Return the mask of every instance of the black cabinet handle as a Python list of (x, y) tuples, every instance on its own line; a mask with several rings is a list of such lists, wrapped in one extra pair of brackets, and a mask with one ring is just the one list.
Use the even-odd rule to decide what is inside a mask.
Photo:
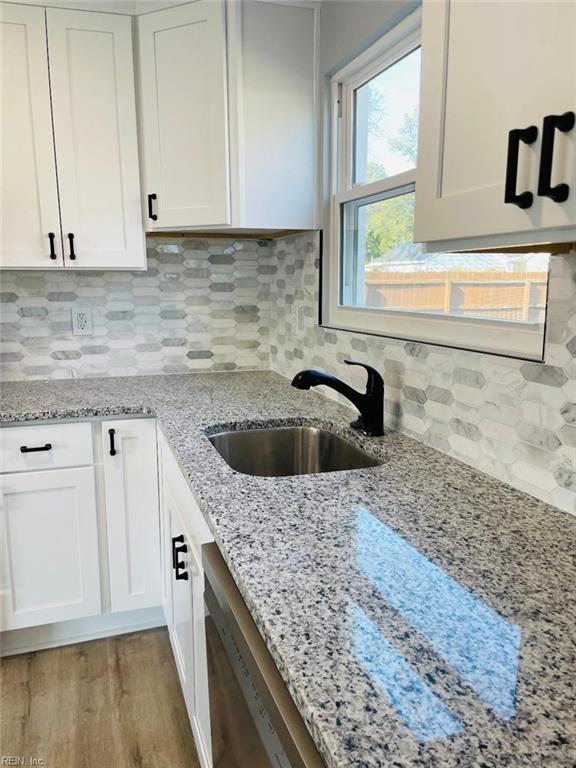
[(24, 454), (28, 453), (39, 452), (50, 451), (52, 448), (52, 444), (47, 443), (43, 446), (33, 447), (29, 447), (24, 445), (20, 447), (20, 452)]
[(516, 190), (518, 167), (519, 149), (520, 142), (530, 145), (536, 140), (538, 134), (538, 130), (536, 126), (530, 126), (523, 129), (514, 129), (509, 132), (508, 139), (508, 146), (504, 202), (516, 205), (522, 209), (530, 208), (533, 203), (534, 196), (532, 192), (528, 191), (517, 193)]
[(115, 429), (112, 428), (108, 430), (110, 446), (109, 450), (109, 454), (114, 457), (117, 453), (115, 446)]
[(569, 195), (569, 185), (564, 182), (551, 187), (551, 181), (555, 134), (556, 130), (564, 133), (573, 129), (576, 121), (574, 112), (569, 111), (561, 115), (549, 115), (544, 118), (543, 125), (542, 142), (538, 186), (538, 195), (550, 198), (558, 203), (566, 201)]
[(57, 255), (55, 251), (55, 233), (53, 232), (49, 232), (48, 235), (50, 247), (50, 252), (49, 256), (51, 260), (55, 260), (57, 259)]
[(74, 234), (69, 232), (67, 236), (69, 240), (69, 258), (70, 260), (74, 260), (76, 259), (76, 255), (74, 249)]
[(158, 196), (154, 193), (148, 194), (147, 198), (148, 202), (148, 216), (151, 220), (156, 221), (158, 217), (153, 211), (153, 201), (156, 201), (157, 197)]
[(184, 535), (180, 535), (172, 538), (172, 565), (175, 572), (175, 580), (189, 580), (189, 575), (186, 570), (182, 571), (181, 569), (185, 568), (185, 562), (179, 560), (180, 553), (185, 554), (188, 550), (185, 541)]

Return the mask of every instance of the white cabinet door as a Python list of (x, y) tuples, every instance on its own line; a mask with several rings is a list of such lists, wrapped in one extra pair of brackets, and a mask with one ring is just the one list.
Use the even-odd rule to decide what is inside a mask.
[[(161, 434), (159, 444), (161, 460), (162, 516), (164, 596), (164, 608), (173, 651), (202, 768), (212, 768), (212, 752), (208, 680), (208, 667), (205, 632), (204, 577), (201, 560), (201, 542), (212, 539), (203, 519), (197, 519), (201, 513), (173, 455)], [(175, 568), (175, 559), (182, 563), (182, 567)], [(186, 578), (176, 578), (177, 571), (180, 576), (185, 574)], [(173, 547), (186, 548), (175, 552)]]
[(78, 468), (3, 475), (0, 479), (2, 505), (0, 542), (2, 550), (2, 566), (0, 591), (1, 609), (0, 630), (10, 630), (99, 614), (101, 609), (97, 520), (93, 468)]
[(106, 421), (101, 424), (104, 453), (104, 471), (111, 601), (112, 611), (123, 611), (157, 606), (161, 604), (160, 571), (160, 554), (158, 476), (155, 420), (132, 420)]
[(229, 223), (228, 123), (227, 108), (224, 3), (220, 0), (199, 0), (193, 3), (143, 15), (138, 18), (143, 152), (143, 192), (151, 208), (145, 212), (147, 229), (223, 225)]
[(75, 268), (132, 269), (145, 268), (145, 249), (141, 215), (131, 28), (131, 17), (112, 14), (50, 9), (46, 12), (55, 136), (65, 261), (67, 266)]
[(190, 717), (193, 717), (194, 667), (194, 639), (192, 583), (188, 569), (188, 545), (180, 519), (175, 501), (168, 488), (166, 495), (167, 509), (170, 521), (170, 551), (172, 559), (172, 621), (169, 629), (174, 655)]
[[(63, 265), (51, 112), (44, 9), (14, 4), (0, 3), (0, 112), (2, 117), (0, 125), (1, 146), (0, 195), (0, 268), (48, 268)], [(50, 257), (50, 239), (53, 243), (53, 258)]]
[(212, 766), (212, 746), (210, 717), (208, 663), (206, 641), (204, 592), (204, 572), (201, 559), (201, 551), (195, 545), (192, 539), (188, 537), (188, 570), (191, 581), (193, 631), (194, 641), (194, 700), (193, 705), (194, 711), (192, 727), (202, 767)]
[[(571, 240), (576, 236), (576, 128), (564, 133), (556, 130), (552, 182), (570, 184), (570, 196), (562, 203), (537, 194), (544, 118), (549, 115), (561, 115), (576, 108), (576, 3), (557, 0), (536, 3), (430, 0), (423, 5), (423, 70), (416, 203), (415, 238), (420, 241), (437, 242), (439, 250), (449, 241), (479, 239), (477, 247)], [(535, 197), (530, 208), (504, 203), (509, 131), (536, 125), (539, 137), (531, 144), (520, 143), (516, 191), (531, 191)]]
[(167, 497), (167, 506), (170, 514), (172, 571), (172, 621), (170, 627), (171, 641), (201, 766), (205, 768), (212, 768), (212, 758), (206, 641), (205, 634), (204, 577), (200, 556), (184, 526), (178, 504), (168, 488)]

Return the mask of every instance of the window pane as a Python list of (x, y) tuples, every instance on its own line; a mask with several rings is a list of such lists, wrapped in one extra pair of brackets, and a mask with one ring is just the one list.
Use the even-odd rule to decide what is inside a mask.
[(414, 168), (416, 164), (420, 73), (420, 48), (400, 60), (359, 88), (354, 91), (354, 162), (353, 183), (373, 182)]
[(423, 254), (420, 245), (413, 242), (414, 191), (385, 198), (369, 198), (345, 204), (343, 210), (341, 281), (341, 303), (345, 306), (440, 314), (453, 316), (543, 324), (545, 315), (549, 259), (548, 254), (452, 253)]

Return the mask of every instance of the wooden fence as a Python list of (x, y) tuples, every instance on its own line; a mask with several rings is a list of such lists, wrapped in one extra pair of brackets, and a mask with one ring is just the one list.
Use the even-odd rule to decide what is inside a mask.
[(369, 271), (369, 264), (365, 273), (365, 298), (367, 306), (393, 308), (515, 320), (542, 321), (546, 302), (547, 284), (547, 272), (514, 273), (499, 271), (402, 272), (387, 272)]

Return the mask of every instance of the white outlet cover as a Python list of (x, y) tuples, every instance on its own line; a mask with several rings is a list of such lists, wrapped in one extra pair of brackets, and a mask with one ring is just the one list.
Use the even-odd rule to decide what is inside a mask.
[(72, 320), (72, 329), (73, 335), (93, 335), (92, 313), (90, 309), (72, 308), (71, 312)]

